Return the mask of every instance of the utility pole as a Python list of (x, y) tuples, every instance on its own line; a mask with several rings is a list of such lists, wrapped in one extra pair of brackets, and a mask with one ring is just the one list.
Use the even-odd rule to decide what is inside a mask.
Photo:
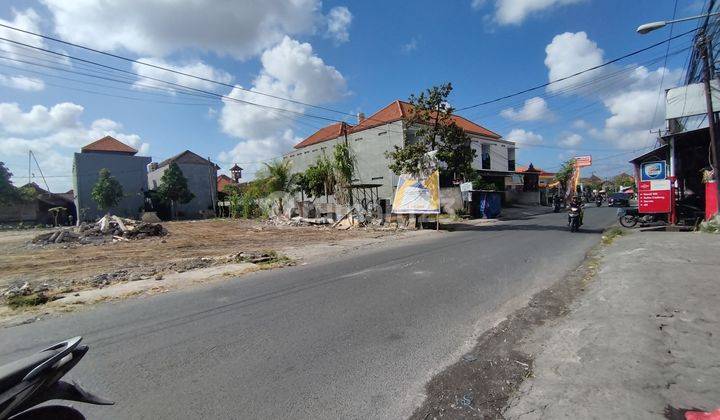
[(714, 70), (712, 66), (710, 58), (711, 52), (711, 42), (704, 30), (700, 33), (699, 40), (699, 46), (704, 65), (703, 74), (707, 111), (707, 116), (709, 127), (710, 146), (712, 158), (711, 165), (713, 169), (716, 191), (716, 205), (720, 207), (720, 157), (718, 152), (720, 147), (718, 143), (720, 139), (717, 129), (717, 123), (713, 109), (712, 96), (712, 88), (710, 82), (713, 76)]

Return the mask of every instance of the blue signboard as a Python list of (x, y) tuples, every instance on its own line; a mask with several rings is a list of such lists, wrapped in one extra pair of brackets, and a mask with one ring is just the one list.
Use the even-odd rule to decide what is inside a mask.
[(646, 181), (659, 180), (666, 179), (666, 161), (656, 161), (654, 162), (648, 162), (641, 164), (641, 180)]

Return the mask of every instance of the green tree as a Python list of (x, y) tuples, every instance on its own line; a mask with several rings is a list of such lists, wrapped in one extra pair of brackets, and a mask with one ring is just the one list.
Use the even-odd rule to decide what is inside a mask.
[(308, 178), (305, 172), (296, 174), (295, 187), (293, 192), (301, 194), (301, 201), (305, 201), (306, 197), (308, 197), (312, 195)]
[(333, 153), (333, 160), (332, 164), (334, 173), (335, 183), (335, 198), (338, 204), (349, 204), (349, 192), (348, 187), (350, 186), (355, 175), (356, 160), (351, 148), (347, 143), (341, 142), (334, 146)]
[(158, 188), (158, 193), (161, 198), (170, 203), (172, 217), (175, 219), (177, 215), (176, 205), (178, 202), (182, 204), (188, 203), (194, 198), (194, 194), (190, 191), (187, 184), (187, 180), (184, 176), (179, 166), (174, 161), (162, 175), (160, 184)]
[[(431, 151), (437, 151), (436, 158), (444, 164), (442, 171), (455, 179), (469, 177), (472, 172), (472, 163), (477, 153), (471, 146), (471, 141), (463, 129), (456, 124), (453, 118), (453, 109), (448, 103), (448, 98), (453, 89), (450, 83), (441, 85), (430, 88), (416, 96), (412, 94), (409, 99), (413, 110), (403, 121), (406, 135), (403, 147), (395, 146), (393, 150), (386, 153), (387, 157), (392, 160), (389, 168), (396, 173), (408, 173), (418, 175), (426, 171), (426, 154)], [(408, 136), (412, 132), (412, 138)]]
[(335, 174), (332, 162), (323, 155), (319, 157), (316, 162), (308, 167), (304, 174), (308, 187), (313, 197), (317, 198), (324, 195), (328, 198), (328, 196), (334, 194), (336, 182)]
[(11, 180), (12, 174), (7, 168), (4, 163), (5, 162), (0, 162), (0, 204), (8, 204), (14, 201), (18, 198), (18, 193), (17, 188), (13, 184)]
[(556, 174), (554, 179), (560, 183), (561, 189), (563, 192), (567, 191), (567, 185), (569, 180), (573, 173), (575, 164), (575, 159), (569, 159), (563, 163), (560, 168)]
[(278, 205), (278, 210), (280, 214), (284, 213), (284, 193), (292, 193), (295, 185), (296, 174), (291, 173), (291, 162), (288, 160), (279, 160), (269, 163), (264, 163), (265, 167), (260, 176), (267, 191), (276, 195), (276, 201)]
[(237, 194), (238, 196), (242, 195), (242, 193), (240, 185), (236, 184), (232, 183), (234, 184), (227, 184), (223, 187), (222, 192), (229, 196), (233, 194)]
[(245, 188), (240, 197), (240, 206), (242, 217), (247, 218), (251, 218), (260, 216), (260, 208), (257, 202), (257, 200), (266, 195), (266, 194), (262, 180), (256, 180), (249, 183)]
[(99, 176), (98, 180), (93, 187), (91, 193), (91, 197), (95, 202), (99, 208), (109, 214), (111, 208), (117, 205), (123, 197), (123, 190), (121, 184), (113, 177), (108, 169), (104, 168), (99, 171)]
[(625, 173), (622, 173), (618, 175), (613, 180), (616, 186), (621, 187), (630, 187), (635, 186), (635, 181), (633, 177)]

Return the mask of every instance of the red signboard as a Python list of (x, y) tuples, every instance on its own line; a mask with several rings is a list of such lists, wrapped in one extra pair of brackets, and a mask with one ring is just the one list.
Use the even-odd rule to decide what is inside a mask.
[(638, 198), (638, 209), (639, 213), (670, 213), (671, 209), (671, 185), (670, 180), (664, 180), (642, 181), (639, 183)]
[(575, 159), (575, 163), (577, 167), (586, 167), (591, 166), (592, 162), (592, 157), (589, 155), (585, 156), (578, 156), (573, 159)]

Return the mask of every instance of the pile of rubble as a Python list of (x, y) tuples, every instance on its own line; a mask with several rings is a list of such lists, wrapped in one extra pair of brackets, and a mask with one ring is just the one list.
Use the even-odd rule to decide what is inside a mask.
[(143, 222), (130, 219), (106, 215), (93, 224), (88, 224), (84, 223), (78, 227), (62, 229), (37, 235), (32, 241), (33, 244), (40, 245), (67, 243), (92, 244), (97, 244), (110, 242), (125, 241), (133, 239), (142, 239), (152, 236), (163, 236), (167, 234), (166, 229), (160, 224)]

